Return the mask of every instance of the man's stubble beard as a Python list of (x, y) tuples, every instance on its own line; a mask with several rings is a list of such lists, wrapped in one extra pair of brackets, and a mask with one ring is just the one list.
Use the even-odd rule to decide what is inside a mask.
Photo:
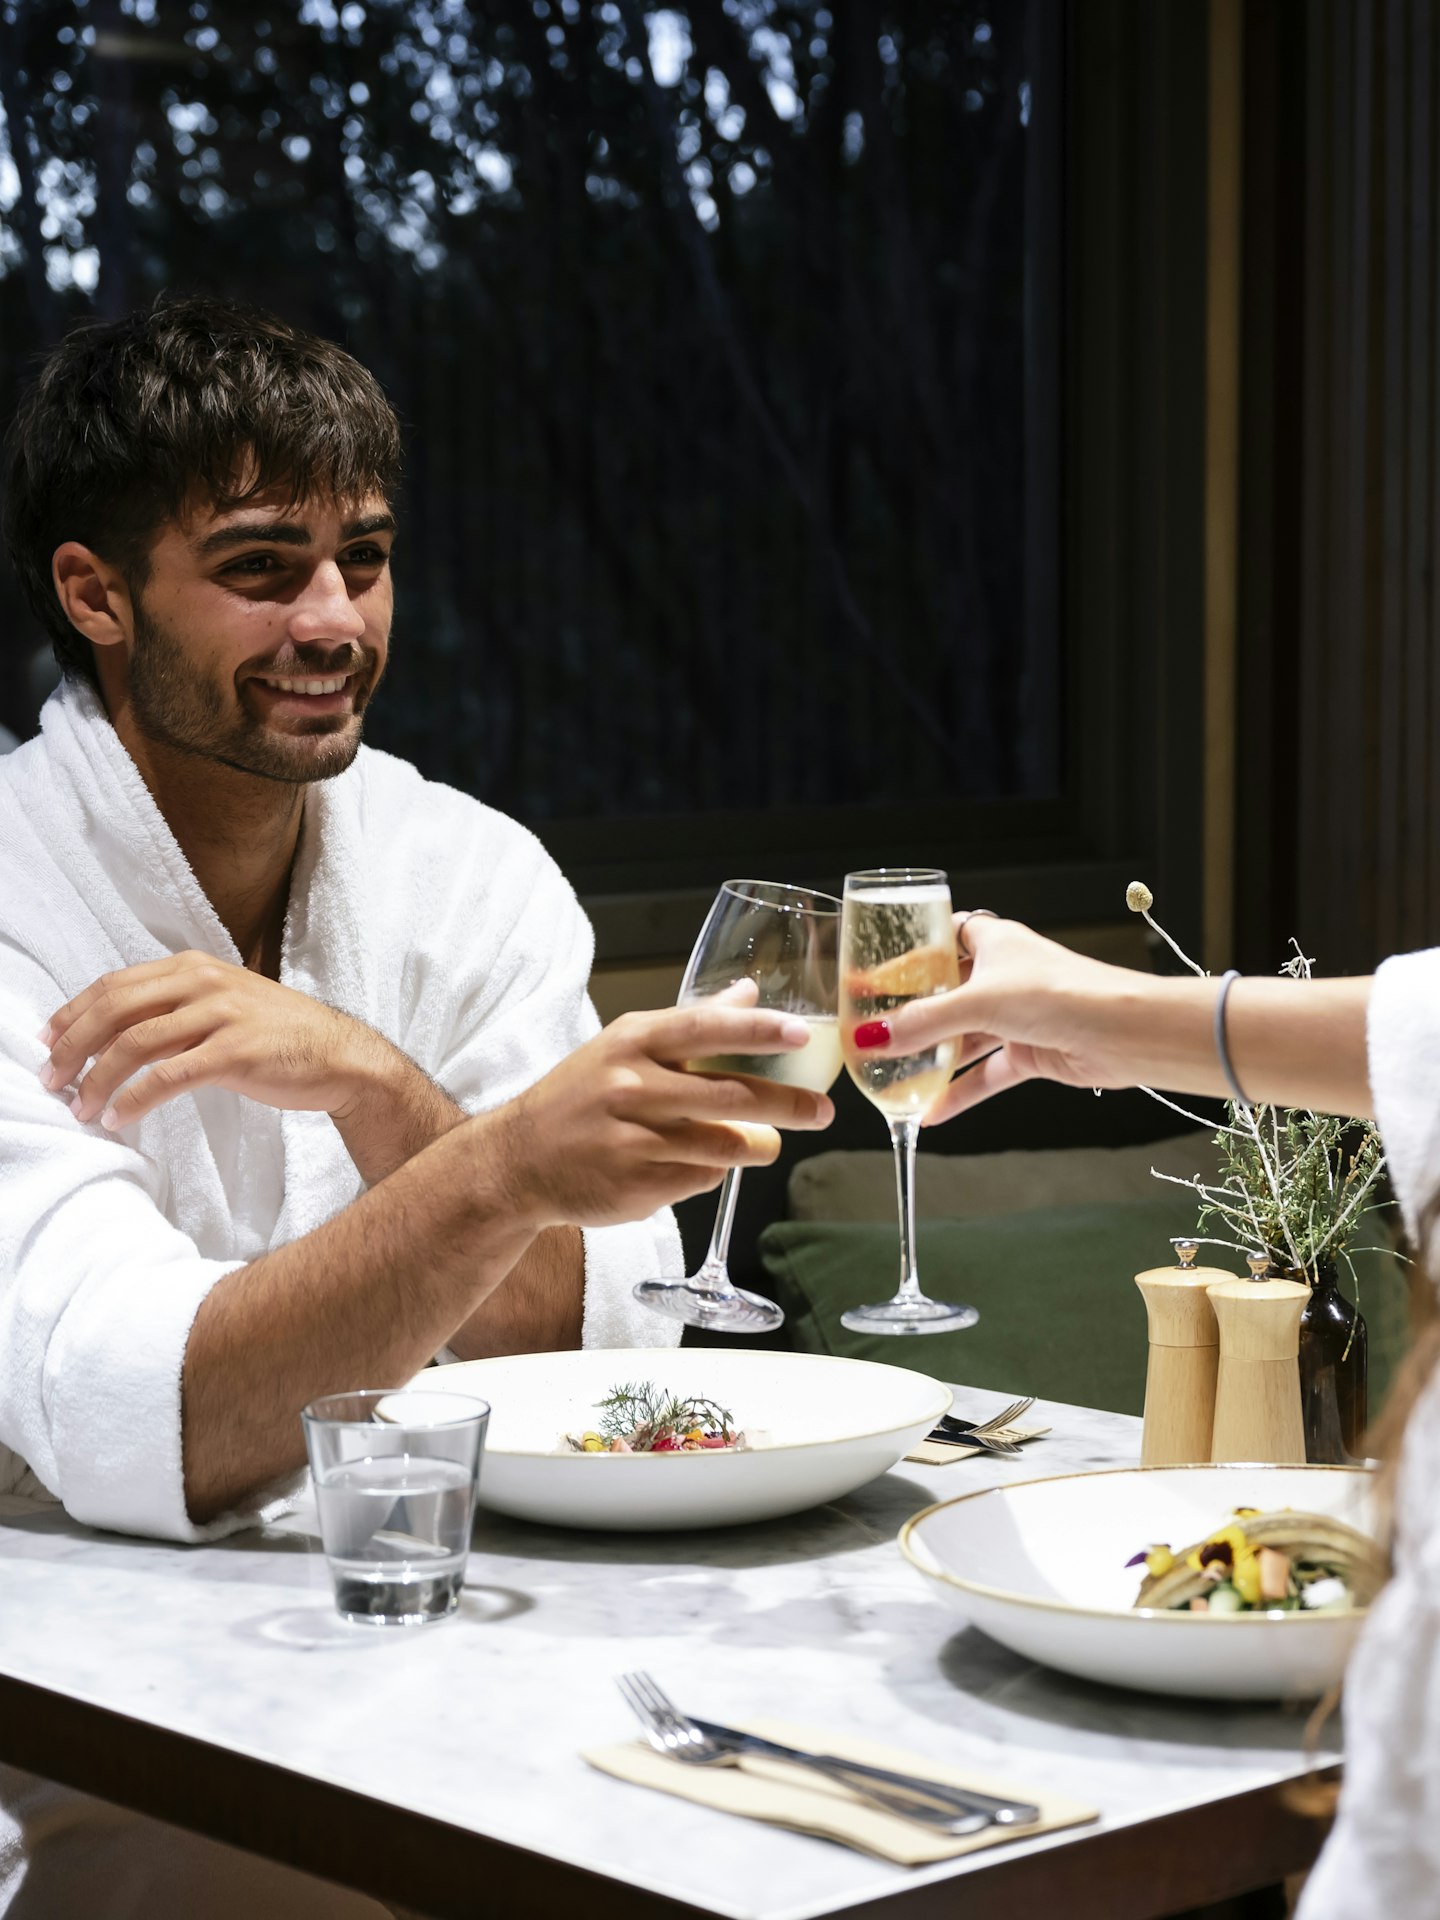
[[(145, 611), (138, 593), (132, 595), (134, 642), (128, 679), (130, 704), (137, 728), (153, 742), (260, 778), (292, 785), (333, 778), (351, 766), (361, 743), (361, 727), (349, 728), (349, 716), (317, 716), (305, 732), (287, 736), (266, 728), (263, 722), (227, 700), (225, 690), (209, 683), (196, 672), (183, 642)], [(357, 700), (356, 713), (367, 703), (374, 681)], [(328, 736), (328, 751), (315, 742)], [(364, 665), (373, 666), (373, 655), (366, 655)]]

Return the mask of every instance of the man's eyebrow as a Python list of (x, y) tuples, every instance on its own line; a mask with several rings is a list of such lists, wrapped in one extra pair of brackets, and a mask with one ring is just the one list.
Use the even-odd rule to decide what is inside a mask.
[(392, 513), (381, 510), (346, 524), (342, 529), (342, 538), (349, 540), (384, 532), (395, 532), (397, 523)]
[[(297, 522), (247, 521), (220, 528), (207, 535), (198, 543), (196, 550), (202, 557), (259, 542), (301, 547), (310, 545), (314, 536), (309, 529)], [(396, 520), (389, 511), (377, 511), (347, 523), (341, 530), (341, 539), (348, 541), (379, 533), (396, 531)]]
[(313, 538), (308, 528), (292, 523), (255, 521), (234, 524), (217, 529), (206, 536), (198, 543), (196, 551), (203, 556), (259, 542), (297, 546), (309, 546)]

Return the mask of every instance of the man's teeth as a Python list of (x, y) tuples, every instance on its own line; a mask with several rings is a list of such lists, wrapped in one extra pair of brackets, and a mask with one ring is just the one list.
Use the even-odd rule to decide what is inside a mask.
[(311, 695), (333, 694), (343, 690), (348, 676), (320, 679), (259, 676), (264, 684), (281, 691)]

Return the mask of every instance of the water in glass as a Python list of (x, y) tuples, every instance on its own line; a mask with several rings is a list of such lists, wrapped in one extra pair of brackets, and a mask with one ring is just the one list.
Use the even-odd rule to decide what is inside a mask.
[(458, 1603), (467, 1558), (473, 1501), (472, 1477), (467, 1468), (453, 1462), (400, 1455), (355, 1461), (334, 1470), (314, 1483), (321, 1526), (333, 1579), (337, 1608), (345, 1618), (393, 1623), (422, 1621), (447, 1616)]

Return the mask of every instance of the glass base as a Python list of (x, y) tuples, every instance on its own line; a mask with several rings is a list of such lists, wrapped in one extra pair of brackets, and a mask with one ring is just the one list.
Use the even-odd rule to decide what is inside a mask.
[(773, 1300), (737, 1288), (721, 1293), (688, 1279), (672, 1281), (652, 1280), (636, 1284), (633, 1295), (647, 1307), (698, 1328), (730, 1332), (763, 1333), (776, 1331), (784, 1322), (784, 1313)]
[(961, 1331), (974, 1325), (980, 1316), (972, 1306), (934, 1301), (922, 1296), (913, 1300), (898, 1296), (883, 1303), (858, 1307), (841, 1314), (841, 1325), (852, 1331), (888, 1335), (916, 1335)]
[(410, 1579), (387, 1577), (383, 1574), (360, 1575), (332, 1568), (337, 1612), (351, 1624), (382, 1627), (432, 1624), (450, 1617), (458, 1608), (464, 1568), (452, 1572)]

